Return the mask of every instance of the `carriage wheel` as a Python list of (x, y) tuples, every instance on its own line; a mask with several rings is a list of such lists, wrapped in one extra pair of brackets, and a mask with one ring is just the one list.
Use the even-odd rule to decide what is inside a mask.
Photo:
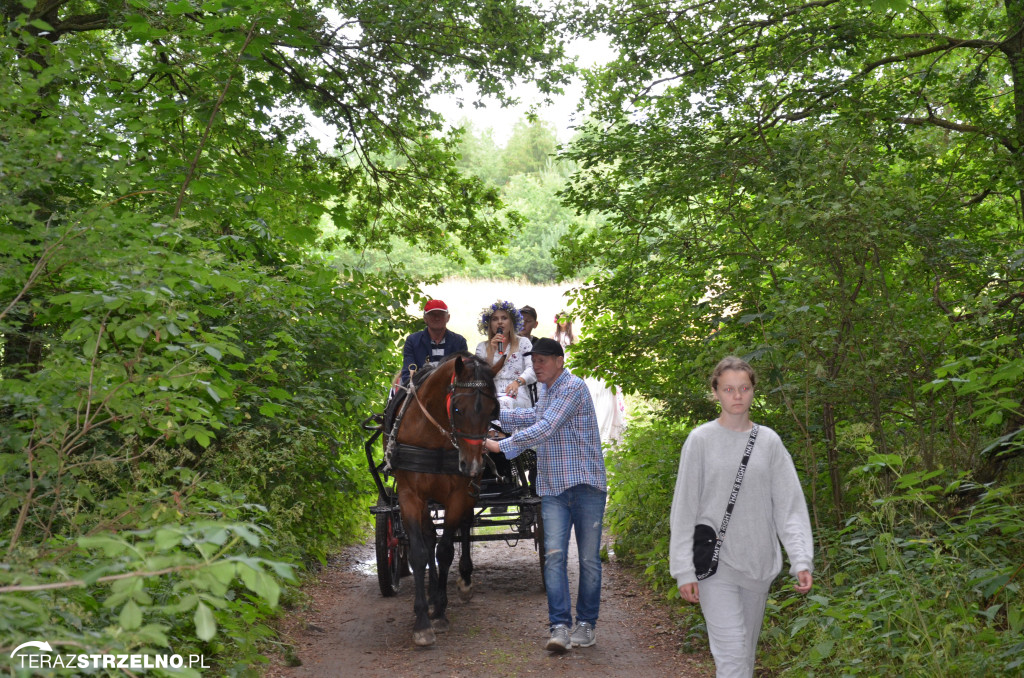
[[(398, 531), (396, 513), (391, 511), (376, 514), (376, 532), (375, 539), (378, 580), (381, 592), (384, 597), (392, 597), (400, 591), (400, 580), (408, 566), (407, 550), (397, 537)], [(379, 497), (377, 506), (391, 506), (390, 502), (384, 497)]]
[(534, 533), (535, 547), (538, 552), (542, 587), (546, 592), (545, 567), (545, 559), (544, 535), (543, 520), (539, 504), (535, 509), (535, 522)]

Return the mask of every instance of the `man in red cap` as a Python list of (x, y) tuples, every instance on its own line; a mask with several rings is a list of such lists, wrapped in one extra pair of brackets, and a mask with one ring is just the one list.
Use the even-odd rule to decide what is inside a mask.
[(404, 384), (409, 379), (409, 367), (414, 364), (419, 368), (438, 362), (444, 357), (453, 353), (468, 350), (466, 339), (459, 334), (449, 331), (446, 327), (450, 317), (447, 305), (442, 300), (434, 299), (427, 302), (424, 308), (424, 319), (426, 329), (408, 336), (404, 346), (401, 379)]

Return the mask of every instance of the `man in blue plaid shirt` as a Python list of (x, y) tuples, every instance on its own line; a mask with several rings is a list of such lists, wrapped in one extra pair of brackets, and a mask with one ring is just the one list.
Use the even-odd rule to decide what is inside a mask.
[[(600, 543), (607, 490), (606, 474), (597, 418), (588, 388), (582, 380), (565, 370), (563, 347), (554, 340), (545, 338), (536, 341), (530, 354), (538, 382), (545, 386), (535, 408), (501, 410), (500, 420), (503, 427), (519, 430), (503, 441), (487, 440), (485, 445), (488, 452), (500, 452), (511, 459), (528, 449), (536, 449), (538, 472), (537, 487), (542, 503), (545, 557), (544, 575), (547, 592), (551, 633), (546, 649), (563, 653), (573, 646), (588, 647), (595, 643), (595, 628), (598, 617), (601, 585)], [(570, 534), (574, 529), (580, 565), (575, 626), (569, 631), (573, 621), (566, 560)]]

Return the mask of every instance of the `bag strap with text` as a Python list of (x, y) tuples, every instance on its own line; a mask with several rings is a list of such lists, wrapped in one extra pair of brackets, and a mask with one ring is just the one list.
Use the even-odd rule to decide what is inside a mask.
[(730, 497), (717, 538), (712, 559), (712, 569), (718, 561), (721, 547), (738, 495), (745, 473), (746, 467), (752, 452), (759, 429), (759, 425), (753, 424), (751, 430), (742, 459), (739, 466)]

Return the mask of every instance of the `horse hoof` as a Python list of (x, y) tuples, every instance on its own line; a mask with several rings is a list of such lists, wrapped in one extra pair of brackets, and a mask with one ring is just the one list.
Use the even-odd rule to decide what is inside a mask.
[(450, 625), (449, 621), (445, 618), (437, 618), (431, 620), (431, 626), (433, 631), (437, 633), (446, 633), (449, 631)]
[(419, 631), (414, 631), (413, 638), (416, 645), (421, 647), (425, 647), (434, 645), (436, 641), (436, 637), (433, 628), (429, 628)]
[(457, 584), (457, 591), (460, 601), (467, 602), (473, 598), (473, 589), (472, 584), (467, 584), (460, 578)]

